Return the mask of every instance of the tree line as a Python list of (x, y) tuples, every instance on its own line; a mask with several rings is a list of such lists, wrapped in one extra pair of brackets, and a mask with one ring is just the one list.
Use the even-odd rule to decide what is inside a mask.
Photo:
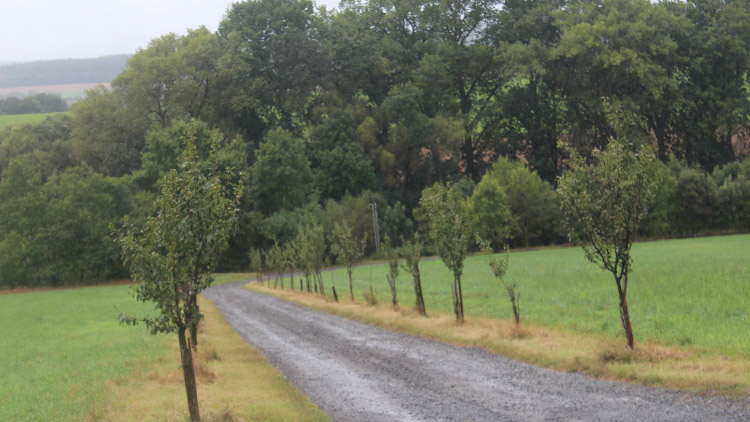
[[(187, 123), (193, 120), (197, 153), (204, 157), (215, 148), (218, 167), (235, 170), (233, 177), (246, 187), (239, 206), (238, 226), (218, 267), (223, 270), (247, 269), (258, 254), (296, 240), (304, 228), (321, 227), (327, 238), (320, 253), (331, 263), (339, 262), (329, 237), (344, 221), (358, 240), (368, 233), (364, 254), (376, 251), (371, 204), (376, 203), (381, 236), (396, 246), (429, 228), (429, 212), (419, 201), (448, 185), (469, 217), (467, 224), (494, 248), (566, 242), (567, 238), (557, 187), (569, 154), (560, 144), (568, 145), (585, 159), (606, 148), (610, 139), (621, 137), (651, 143), (659, 159), (648, 167), (662, 179), (638, 235), (664, 237), (747, 230), (750, 212), (750, 163), (741, 159), (747, 155), (748, 88), (745, 80), (750, 66), (750, 5), (743, 1), (650, 2), (645, 0), (431, 1), (374, 0), (367, 2), (345, 1), (333, 12), (303, 0), (257, 0), (233, 4), (214, 33), (204, 27), (156, 38), (132, 56), (109, 88), (93, 89), (65, 115), (33, 125), (7, 127), (0, 136), (0, 286), (77, 284), (127, 276), (111, 238), (110, 224), (118, 225), (125, 214), (134, 222), (145, 222), (164, 175), (179, 166)], [(424, 242), (422, 254), (439, 254), (435, 242)], [(620, 110), (622, 124), (614, 125), (608, 110)]]
[(45, 113), (62, 112), (67, 111), (68, 107), (66, 102), (58, 95), (43, 93), (33, 95), (20, 98), (13, 96), (4, 99), (0, 98), (0, 115), (15, 115), (24, 114)]
[(38, 61), (0, 65), (0, 88), (8, 88), (44, 85), (53, 85), (100, 82), (109, 82), (117, 76), (125, 67), (127, 61), (131, 55), (127, 54), (120, 54), (95, 58), (79, 59), (63, 59)]

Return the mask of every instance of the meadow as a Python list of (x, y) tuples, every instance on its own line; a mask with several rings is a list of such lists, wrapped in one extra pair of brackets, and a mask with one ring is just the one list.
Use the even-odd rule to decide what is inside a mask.
[[(16, 292), (0, 291), (0, 330), (3, 334), (0, 360), (0, 421), (115, 421), (148, 420), (187, 421), (187, 410), (177, 343), (173, 335), (150, 335), (144, 326), (133, 327), (118, 324), (117, 316), (121, 311), (137, 315), (149, 313), (151, 307), (134, 300), (127, 285), (104, 286), (40, 291)], [(206, 420), (327, 420), (326, 416), (271, 366), (265, 357), (242, 340), (209, 301), (199, 298), (206, 319), (201, 326), (201, 347), (196, 359), (200, 405)], [(218, 274), (216, 284), (248, 279), (251, 274)]]
[(0, 330), (3, 334), (3, 345), (0, 352), (0, 420), (13, 421), (78, 421), (106, 399), (106, 383), (110, 381), (119, 382), (154, 364), (160, 356), (168, 351), (167, 336), (151, 336), (144, 327), (121, 326), (117, 319), (118, 312), (147, 313), (149, 307), (133, 300), (126, 285), (96, 287), (0, 295)]
[[(687, 346), (692, 349), (741, 358), (750, 357), (750, 306), (747, 299), (750, 295), (750, 235), (729, 236), (657, 241), (636, 243), (633, 247), (634, 264), (628, 292), (628, 299), (636, 343), (645, 342), (663, 345)], [(521, 320), (536, 326), (568, 329), (575, 333), (601, 335), (624, 340), (619, 315), (617, 291), (611, 275), (586, 260), (580, 247), (569, 247), (522, 251), (512, 251), (506, 280), (517, 284), (520, 295)], [(462, 280), (466, 316), (510, 320), (512, 313), (506, 292), (490, 271), (484, 256), (474, 255), (466, 259)], [(439, 259), (421, 262), (422, 281), (427, 311), (452, 312), (450, 281), (452, 276)], [(376, 296), (381, 303), (390, 303), (390, 293), (385, 276), (388, 268), (384, 263), (356, 267), (354, 274), (354, 293), (360, 301), (371, 282)], [(398, 280), (398, 298), (401, 306), (410, 307), (415, 303), (411, 275), (401, 270)], [(345, 270), (336, 270), (323, 276), (329, 294), (331, 282), (335, 284), (340, 297), (348, 297), (348, 280)]]
[(14, 124), (34, 123), (42, 121), (48, 117), (56, 115), (61, 113), (37, 113), (35, 114), (9, 115), (0, 115), (0, 130), (7, 126)]

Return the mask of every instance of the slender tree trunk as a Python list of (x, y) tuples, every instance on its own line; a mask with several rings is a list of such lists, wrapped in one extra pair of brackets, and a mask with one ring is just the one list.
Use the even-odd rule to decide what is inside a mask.
[[(630, 320), (626, 296), (626, 294), (621, 285), (620, 281), (618, 279), (617, 284), (620, 301), (620, 313), (622, 325), (624, 329), (626, 337), (628, 347), (632, 349), (634, 348), (634, 340), (631, 322)], [(626, 278), (625, 285), (627, 285), (627, 275)]]
[(457, 302), (458, 304), (458, 308), (457, 319), (459, 323), (463, 323), (464, 321), (464, 310), (462, 294), (462, 290), (461, 281), (460, 277), (456, 277), (456, 281), (458, 294)]
[(392, 295), (392, 306), (394, 310), (398, 310), (397, 294), (396, 285), (396, 280), (391, 278), (391, 276), (387, 274), (387, 281), (389, 285)]
[(518, 302), (520, 298), (520, 294), (516, 294), (515, 289), (506, 289), (510, 297), (513, 312), (516, 326), (520, 325), (520, 311)]
[(180, 349), (183, 372), (190, 418), (192, 422), (196, 422), (200, 421), (196, 382), (192, 357), (192, 353), (186, 338), (186, 330), (183, 328), (178, 330), (178, 337)]
[(294, 281), (294, 269), (290, 270), (290, 285), (292, 290), (296, 289), (295, 288)]
[(349, 282), (350, 292), (350, 298), (353, 302), (354, 300), (353, 289), (352, 274), (352, 270), (351, 268), (347, 268)]
[[(190, 325), (190, 343), (193, 351), (197, 351), (198, 343), (198, 327), (200, 320), (194, 324)], [(199, 307), (197, 303), (197, 297), (192, 297), (191, 302), (197, 314), (200, 312)]]
[(332, 291), (335, 302), (339, 302), (338, 296), (335, 287), (335, 285), (332, 285)]
[(425, 303), (424, 302), (421, 284), (421, 279), (418, 266), (417, 266), (413, 274), (414, 287), (415, 291), (416, 302), (415, 306), (420, 315), (426, 315)]
[(322, 276), (320, 272), (321, 271), (316, 271), (316, 272), (315, 276), (317, 280), (320, 287), (320, 294), (325, 297), (325, 293)]

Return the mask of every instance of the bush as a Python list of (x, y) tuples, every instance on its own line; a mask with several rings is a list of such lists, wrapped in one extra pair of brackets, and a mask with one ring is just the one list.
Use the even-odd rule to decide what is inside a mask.
[(693, 235), (706, 232), (714, 227), (714, 223), (718, 216), (718, 207), (717, 188), (715, 183), (706, 172), (698, 169), (688, 168), (681, 171), (677, 179), (675, 190), (675, 202), (671, 217), (672, 225), (680, 235)]

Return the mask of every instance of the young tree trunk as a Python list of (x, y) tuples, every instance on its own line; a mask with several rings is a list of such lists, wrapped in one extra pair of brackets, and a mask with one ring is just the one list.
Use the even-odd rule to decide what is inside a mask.
[(414, 286), (415, 296), (416, 300), (415, 307), (419, 314), (425, 316), (426, 314), (426, 310), (422, 291), (421, 282), (421, 277), (419, 269), (419, 265), (418, 260), (412, 268), (412, 274)]
[(457, 286), (457, 322), (462, 323), (464, 322), (464, 310), (462, 294), (462, 290), (461, 281), (460, 277), (456, 277), (456, 281), (455, 282)]
[(322, 276), (320, 272), (318, 271), (317, 270), (315, 276), (320, 287), (320, 294), (325, 297), (325, 293)]
[(183, 328), (178, 330), (178, 337), (180, 349), (182, 366), (186, 391), (188, 406), (191, 422), (196, 422), (200, 421), (196, 382), (192, 357), (192, 353), (186, 338), (186, 330)]
[(517, 326), (520, 325), (520, 311), (518, 302), (520, 298), (520, 294), (516, 294), (513, 289), (508, 289), (508, 291), (510, 298), (514, 315), (515, 323)]
[(354, 300), (353, 287), (352, 276), (353, 268), (349, 267), (348, 266), (347, 270), (349, 282), (350, 292), (350, 298), (353, 302)]
[[(618, 279), (617, 284), (620, 301), (619, 305), (620, 307), (620, 313), (622, 325), (624, 329), (626, 337), (628, 347), (633, 350), (634, 346), (634, 340), (631, 322), (630, 320), (626, 296), (625, 290), (621, 286), (620, 282)], [(625, 282), (627, 284), (627, 277)]]
[(395, 286), (396, 280), (391, 278), (390, 275), (386, 276), (392, 295), (392, 305), (395, 311), (396, 310), (398, 309), (397, 295), (396, 284)]
[(335, 285), (332, 285), (332, 291), (335, 302), (339, 302), (338, 296), (335, 287)]
[[(198, 342), (198, 329), (199, 321), (190, 326), (190, 343), (193, 350), (197, 352)], [(197, 303), (197, 297), (193, 297), (191, 300), (196, 311), (196, 314), (200, 312), (199, 307)]]
[(290, 285), (292, 290), (296, 289), (295, 288), (294, 281), (294, 272), (293, 268), (290, 272)]

